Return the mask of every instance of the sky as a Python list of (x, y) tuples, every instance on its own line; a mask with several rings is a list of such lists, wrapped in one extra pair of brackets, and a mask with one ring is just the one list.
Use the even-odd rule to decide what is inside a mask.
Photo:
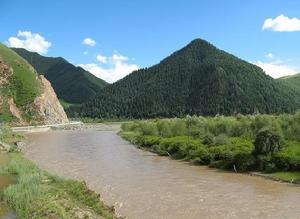
[(0, 33), (0, 42), (12, 47), (22, 47), (46, 56), (63, 57), (73, 64), (85, 68), (97, 76), (109, 82), (114, 82), (125, 76), (136, 69), (152, 66), (173, 52), (183, 47), (195, 38), (205, 39), (217, 47), (263, 68), (265, 72), (275, 78), (300, 72), (300, 0), (253, 0), (249, 1), (233, 0), (177, 0), (125, 0), (88, 0), (82, 1), (78, 0), (0, 0), (0, 22), (2, 27)]

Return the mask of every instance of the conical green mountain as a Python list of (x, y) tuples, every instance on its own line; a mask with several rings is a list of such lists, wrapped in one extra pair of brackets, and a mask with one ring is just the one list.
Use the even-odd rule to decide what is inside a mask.
[(39, 74), (43, 74), (51, 83), (59, 99), (72, 104), (81, 104), (91, 98), (104, 87), (108, 84), (108, 83), (96, 77), (89, 72), (84, 70), (80, 67), (77, 67), (68, 62), (64, 59), (60, 57), (55, 58), (42, 56), (37, 53), (28, 51), (24, 49), (20, 48), (11, 48), (16, 52), (25, 59), (36, 69)]
[(94, 98), (79, 108), (71, 108), (81, 116), (107, 118), (115, 117), (138, 118), (170, 117), (188, 115), (215, 115), (220, 114), (229, 115), (238, 113), (249, 114), (258, 112), (263, 113), (273, 113), (290, 112), (296, 110), (299, 106), (299, 101), (295, 92), (291, 89), (266, 75), (261, 68), (240, 59), (217, 48), (204, 40), (196, 39), (182, 49), (174, 53), (160, 62), (160, 63), (149, 68), (139, 70), (132, 73), (123, 79), (111, 85), (106, 87)]

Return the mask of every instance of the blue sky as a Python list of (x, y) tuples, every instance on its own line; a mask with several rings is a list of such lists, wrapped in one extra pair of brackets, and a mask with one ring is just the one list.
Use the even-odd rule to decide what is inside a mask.
[[(124, 76), (134, 69), (153, 65), (176, 50), (181, 48), (195, 38), (202, 38), (212, 43), (219, 48), (229, 52), (248, 61), (258, 64), (275, 77), (300, 71), (300, 19), (300, 1), (294, 0), (253, 0), (249, 1), (233, 0), (220, 1), (214, 0), (207, 1), (195, 0), (176, 1), (166, 0), (157, 0), (147, 1), (137, 0), (117, 1), (87, 0), (83, 1), (67, 0), (29, 0), (25, 1), (9, 0), (0, 0), (0, 19), (2, 26), (0, 33), (0, 41), (13, 46), (24, 47), (48, 56), (61, 56), (76, 65), (80, 65), (108, 81), (112, 82)], [(84, 45), (83, 40), (90, 37), (96, 44)], [(264, 22), (269, 18), (271, 19), (263, 31)]]

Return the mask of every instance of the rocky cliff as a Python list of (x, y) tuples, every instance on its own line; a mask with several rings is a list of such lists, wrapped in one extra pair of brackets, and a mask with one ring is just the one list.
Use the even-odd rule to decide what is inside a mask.
[(52, 124), (65, 123), (69, 122), (69, 121), (66, 114), (57, 97), (55, 92), (50, 83), (44, 76), (40, 75), (39, 79), (41, 83), (42, 91), (41, 95), (36, 98), (35, 99), (32, 105), (32, 111), (34, 111), (37, 118), (37, 121), (43, 121), (44, 124)]
[(49, 81), (43, 76), (39, 76), (32, 66), (27, 63), (24, 59), (8, 48), (1, 44), (0, 45), (0, 122), (8, 122), (14, 125), (45, 124), (50, 124), (65, 123), (69, 122), (65, 112), (58, 99)]

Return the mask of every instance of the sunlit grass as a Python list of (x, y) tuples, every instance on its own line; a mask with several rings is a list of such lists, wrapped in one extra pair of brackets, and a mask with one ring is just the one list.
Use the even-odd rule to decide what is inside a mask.
[(10, 186), (3, 191), (3, 199), (7, 202), (10, 207), (14, 209), (18, 217), (23, 219), (36, 218), (62, 218), (114, 218), (114, 213), (113, 209), (106, 206), (100, 201), (99, 196), (94, 192), (88, 189), (84, 183), (73, 180), (64, 179), (50, 174), (40, 169), (30, 161), (22, 157), (21, 154), (11, 153), (9, 162), (1, 172), (4, 173), (15, 175), (17, 180), (17, 183)]
[(291, 182), (298, 181), (300, 181), (300, 171), (295, 171), (293, 172), (276, 172), (271, 174), (269, 174), (273, 177), (277, 179), (278, 179)]

